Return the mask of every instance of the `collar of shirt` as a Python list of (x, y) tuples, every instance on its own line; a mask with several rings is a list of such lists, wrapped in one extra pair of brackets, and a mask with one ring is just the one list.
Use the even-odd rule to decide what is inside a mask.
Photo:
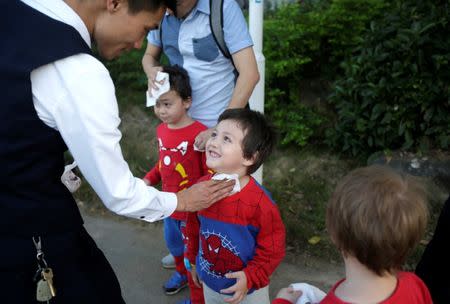
[(209, 1), (207, 0), (198, 0), (196, 7), (195, 6), (194, 11), (198, 11), (197, 10), (201, 12), (209, 15), (210, 13), (210, 8)]
[(83, 21), (77, 13), (68, 5), (64, 1), (46, 0), (21, 0), (21, 1), (39, 11), (44, 14), (45, 14), (54, 19), (65, 23), (75, 28), (80, 34), (83, 39), (90, 48), (91, 46), (91, 39), (88, 31), (86, 26)]
[(210, 9), (209, 0), (198, 0), (196, 5), (188, 15), (186, 18), (186, 20), (193, 18), (196, 15), (197, 11), (201, 13), (203, 13), (207, 15), (210, 15)]

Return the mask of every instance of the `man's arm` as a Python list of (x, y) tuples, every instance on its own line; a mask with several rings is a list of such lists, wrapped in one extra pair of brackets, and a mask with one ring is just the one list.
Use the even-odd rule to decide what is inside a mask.
[[(31, 74), (31, 78), (34, 104), (39, 117), (45, 124), (59, 131), (84, 176), (102, 200), (107, 208), (118, 214), (148, 221), (159, 220), (170, 215), (175, 210), (196, 211), (207, 207), (217, 200), (226, 196), (231, 192), (234, 183), (214, 183), (210, 181), (198, 184), (177, 194), (157, 191), (154, 187), (147, 187), (142, 180), (133, 176), (122, 154), (120, 146), (121, 133), (118, 128), (120, 121), (113, 83), (107, 70), (100, 62), (93, 57), (85, 54), (79, 54), (36, 69)], [(52, 86), (48, 86), (48, 82), (53, 83), (66, 90), (54, 90)]]
[(156, 88), (154, 81), (156, 77), (157, 72), (162, 70), (159, 60), (162, 52), (160, 47), (154, 45), (149, 42), (147, 45), (147, 47), (142, 59), (142, 63), (143, 69), (147, 76), (148, 80), (148, 88)]
[(257, 66), (255, 55), (252, 47), (247, 47), (233, 54), (232, 55), (233, 61), (237, 71), (239, 73), (234, 91), (230, 102), (227, 108), (242, 108), (246, 106), (255, 86), (259, 82), (260, 77)]
[[(259, 80), (259, 73), (257, 67), (255, 55), (252, 46), (253, 45), (243, 13), (236, 1), (231, 0), (224, 2), (223, 14), (224, 22), (223, 26), (225, 42), (232, 56), (235, 67), (239, 74), (236, 83), (230, 102), (226, 108), (242, 108), (246, 106), (254, 88)], [(212, 128), (202, 132), (196, 137), (195, 144), (200, 150), (204, 149), (206, 143), (212, 132)]]

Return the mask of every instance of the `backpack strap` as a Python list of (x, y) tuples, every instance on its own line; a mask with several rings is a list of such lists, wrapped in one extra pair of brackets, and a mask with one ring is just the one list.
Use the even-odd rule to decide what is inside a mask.
[(159, 36), (161, 47), (162, 52), (164, 48), (163, 49), (163, 44), (162, 29), (163, 21), (165, 17), (165, 15), (161, 21), (160, 21), (158, 29)]
[(223, 24), (223, 4), (224, 0), (210, 0), (210, 26), (212, 34), (218, 46), (224, 57), (225, 57), (232, 61), (232, 58), (227, 46), (226, 45), (224, 37)]

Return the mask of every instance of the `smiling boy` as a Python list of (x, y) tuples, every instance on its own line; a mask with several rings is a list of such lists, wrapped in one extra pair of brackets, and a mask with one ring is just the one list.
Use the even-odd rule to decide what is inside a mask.
[[(274, 132), (261, 113), (245, 109), (230, 109), (223, 112), (206, 145), (206, 165), (218, 174), (234, 175), (238, 179), (241, 190), (216, 203), (208, 208), (188, 216), (187, 234), (189, 238), (187, 255), (194, 279), (199, 278), (203, 283), (205, 303), (269, 303), (268, 287), (271, 275), (285, 255), (285, 229), (277, 207), (264, 188), (255, 181), (251, 176), (271, 153), (275, 139)], [(213, 174), (201, 179), (212, 179)]]

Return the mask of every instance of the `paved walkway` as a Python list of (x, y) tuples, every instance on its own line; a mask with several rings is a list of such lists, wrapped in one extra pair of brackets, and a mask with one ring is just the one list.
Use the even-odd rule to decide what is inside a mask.
[[(165, 248), (161, 223), (149, 224), (108, 214), (103, 216), (83, 213), (86, 227), (112, 265), (120, 281), (124, 298), (128, 304), (173, 304), (182, 299), (188, 297), (188, 289), (184, 290), (177, 295), (167, 296), (163, 293), (162, 283), (170, 277), (172, 271), (161, 268), (160, 259), (168, 253)], [(287, 263), (282, 263), (271, 279), (270, 289), (272, 298), (280, 288), (292, 282), (308, 282), (326, 290), (343, 275), (340, 267), (330, 266), (325, 269), (295, 265)]]

